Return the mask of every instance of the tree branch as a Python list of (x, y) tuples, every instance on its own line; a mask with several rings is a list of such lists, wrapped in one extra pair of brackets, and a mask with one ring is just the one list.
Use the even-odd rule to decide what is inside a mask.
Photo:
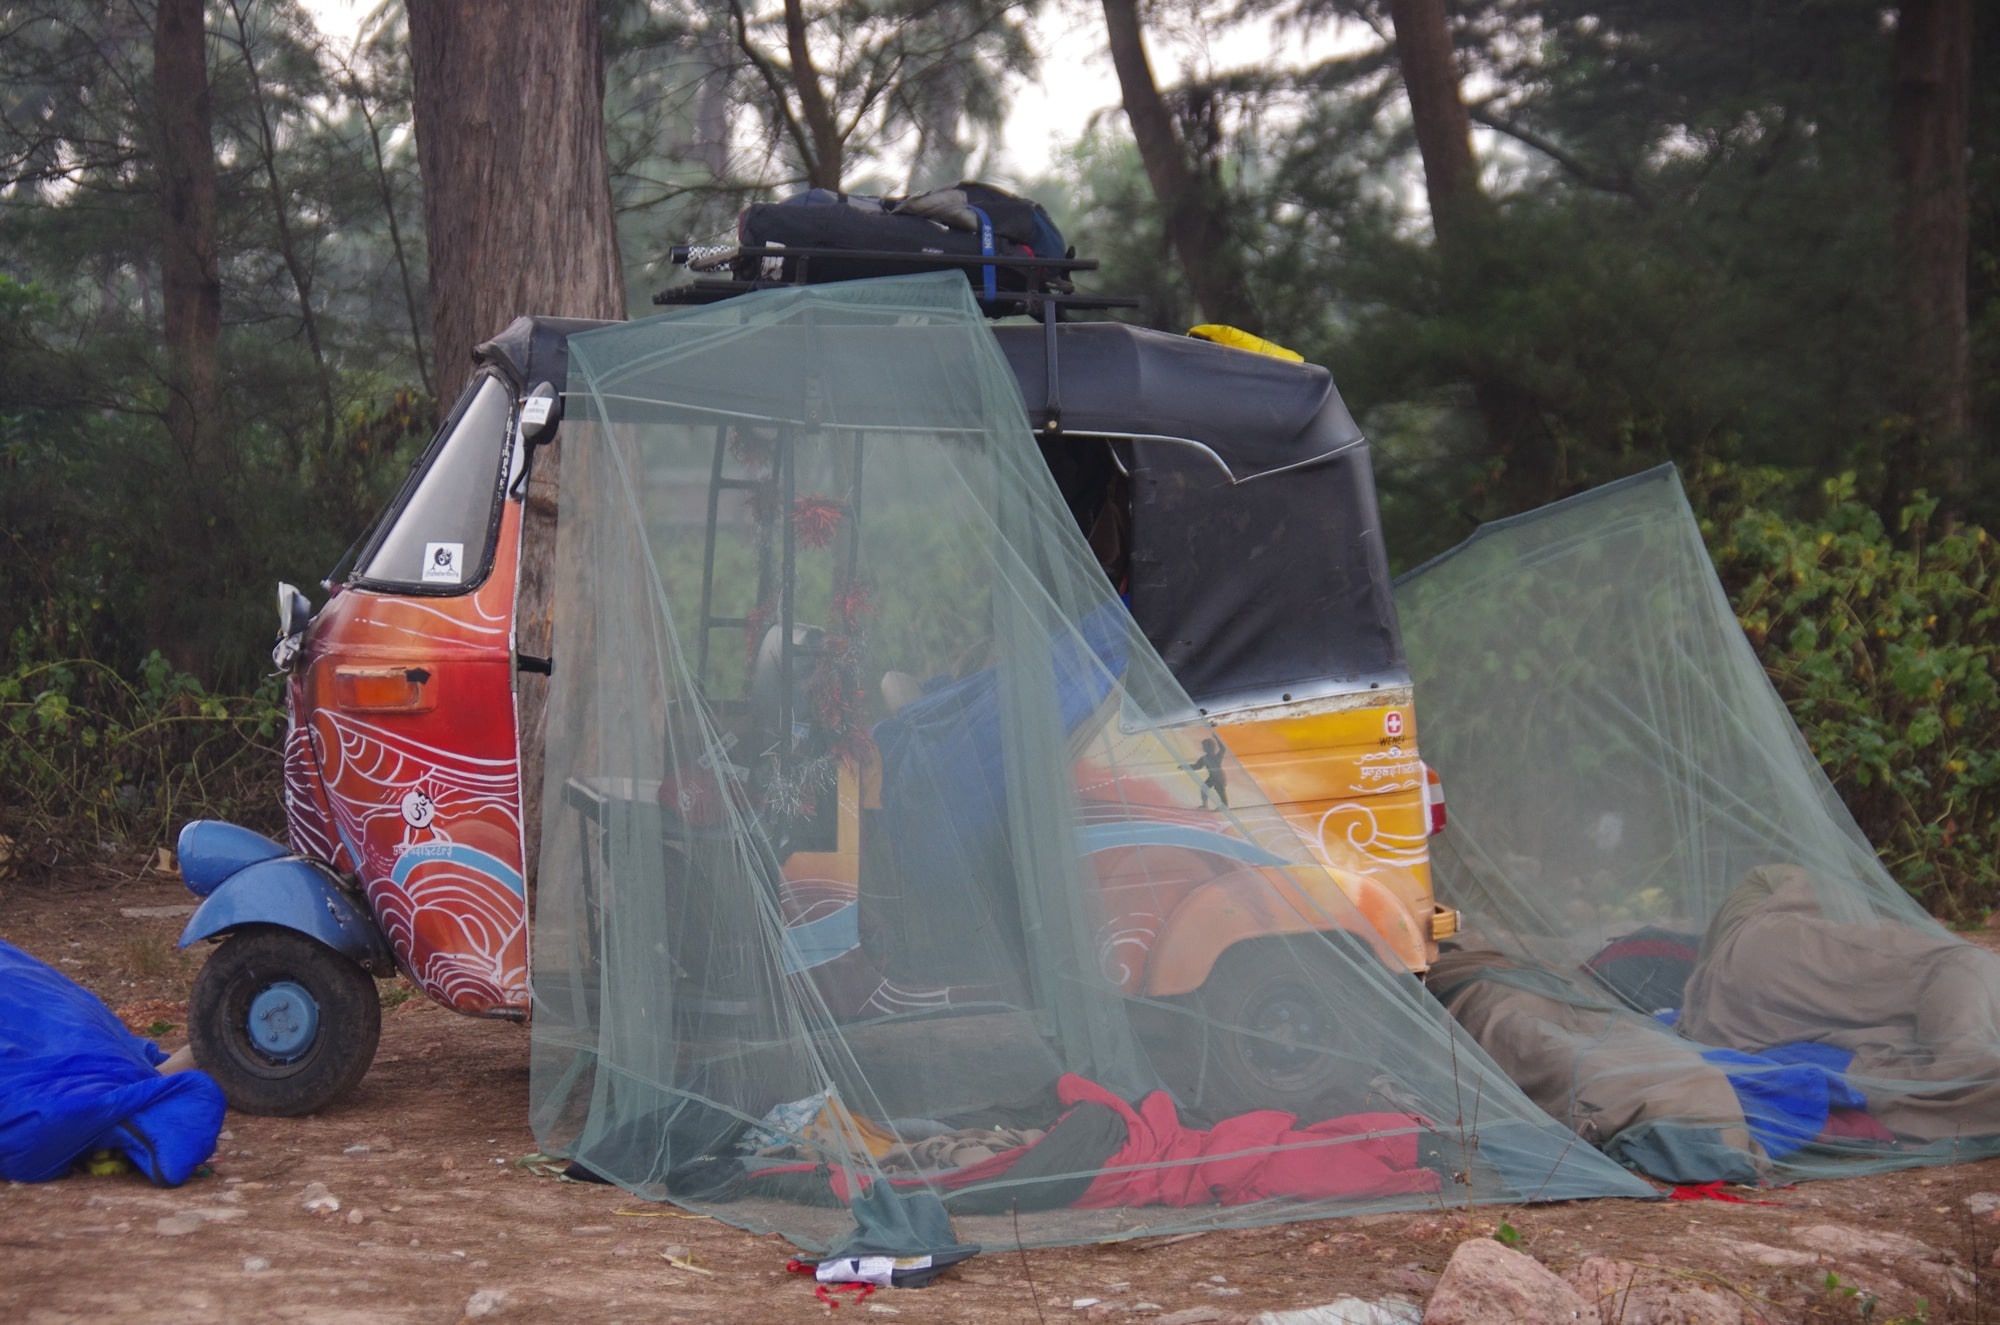
[(753, 44), (748, 33), (747, 18), (740, 0), (730, 0), (730, 9), (737, 29), (737, 44), (749, 62), (759, 73), (771, 94), (777, 114), (807, 169), (811, 171), (814, 158), (811, 144), (791, 109), (789, 92), (778, 70)]
[(1475, 104), (1467, 108), (1469, 117), (1475, 122), (1522, 143), (1547, 157), (1586, 187), (1627, 197), (1646, 212), (1652, 211), (1652, 201), (1627, 174), (1609, 175), (1594, 168), (1539, 132), (1496, 114), (1484, 105)]

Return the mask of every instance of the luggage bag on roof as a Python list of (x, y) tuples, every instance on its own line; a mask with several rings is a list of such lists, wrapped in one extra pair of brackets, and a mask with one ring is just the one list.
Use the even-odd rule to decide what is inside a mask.
[[(987, 185), (971, 182), (905, 199), (868, 197), (815, 188), (778, 203), (751, 205), (738, 215), (738, 242), (745, 248), (773, 246), (843, 251), (839, 254), (819, 253), (808, 258), (743, 256), (737, 260), (736, 277), (816, 284), (935, 270), (937, 257), (1064, 258), (1063, 238), (1041, 205)], [(993, 267), (967, 266), (968, 276), (976, 291), (1017, 293), (1059, 287), (1057, 274), (1046, 269), (998, 264)]]

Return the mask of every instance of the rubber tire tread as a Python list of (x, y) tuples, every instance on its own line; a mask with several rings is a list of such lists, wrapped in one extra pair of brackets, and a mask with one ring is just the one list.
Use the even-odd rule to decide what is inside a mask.
[[(1317, 951), (1307, 944), (1293, 945), (1279, 938), (1241, 942), (1222, 953), (1196, 997), (1204, 1015), (1221, 1023), (1237, 1023), (1268, 982), (1283, 978), (1293, 964), (1337, 966), (1339, 959), (1330, 952)], [(1304, 1090), (1282, 1091), (1249, 1085), (1249, 1065), (1243, 1060), (1248, 1048), (1240, 1037), (1225, 1028), (1212, 1026), (1205, 1031), (1209, 1037), (1202, 1104), (1219, 1118), (1258, 1109), (1277, 1109), (1309, 1116), (1324, 1110), (1330, 1096), (1344, 1093), (1338, 1074), (1327, 1076)], [(1325, 940), (1358, 948), (1349, 937), (1334, 930)]]
[[(196, 975), (190, 995), (189, 1028), (196, 1065), (221, 1084), (230, 1107), (245, 1113), (269, 1116), (296, 1116), (316, 1112), (355, 1087), (371, 1066), (380, 1037), (381, 1004), (374, 978), (354, 962), (313, 939), (286, 929), (266, 926), (240, 930), (224, 940)], [(257, 990), (276, 980), (293, 980), (305, 988), (319, 1004), (319, 1027), (313, 1045), (299, 1063), (280, 1073), (258, 1074), (241, 1057), (250, 1053), (247, 1032), (232, 1027), (232, 1004), (239, 1003), (244, 1011)]]

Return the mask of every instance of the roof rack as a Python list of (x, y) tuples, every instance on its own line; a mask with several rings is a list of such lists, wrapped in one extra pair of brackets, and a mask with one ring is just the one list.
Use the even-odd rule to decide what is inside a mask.
[[(1097, 270), (1099, 264), (1095, 259), (1048, 258), (1031, 255), (952, 254), (779, 245), (713, 246), (674, 245), (668, 254), (672, 264), (684, 266), (697, 257), (779, 259), (796, 262), (794, 280), (770, 279), (702, 278), (655, 293), (654, 305), (708, 305), (758, 290), (809, 285), (811, 264), (815, 257), (843, 261), (880, 261), (917, 269), (970, 270), (985, 268), (1067, 273)], [(987, 318), (1029, 314), (1047, 322), (1063, 321), (1065, 312), (1140, 307), (1137, 297), (1074, 292), (1073, 288), (1001, 292), (988, 299), (975, 286), (974, 295)]]

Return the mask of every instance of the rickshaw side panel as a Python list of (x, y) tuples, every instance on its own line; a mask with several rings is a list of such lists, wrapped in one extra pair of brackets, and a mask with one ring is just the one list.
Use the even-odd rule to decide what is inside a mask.
[[(347, 589), (333, 596), (314, 622), (293, 712), (308, 714), (306, 758), (317, 755), (318, 778), (302, 777), (304, 796), (287, 796), (295, 843), (333, 843), (327, 859), (350, 862), (402, 968), (427, 995), (465, 1014), (519, 1018), (528, 1013), (528, 917), (523, 870), (519, 773), (512, 685), (511, 620), (522, 508), (506, 501), (490, 574), (474, 591), (454, 596), (425, 596)], [(317, 822), (313, 780), (323, 787), (325, 822)]]
[(1436, 956), (1430, 918), (1435, 910), (1429, 860), (1430, 817), (1425, 795), (1426, 770), (1418, 751), (1416, 719), (1406, 686), (1399, 691), (1365, 692), (1354, 697), (1362, 702), (1331, 710), (1218, 723), (1217, 734), (1328, 868), (1343, 878), (1363, 876), (1400, 903), (1414, 938), (1392, 940), (1413, 970), (1424, 970)]

